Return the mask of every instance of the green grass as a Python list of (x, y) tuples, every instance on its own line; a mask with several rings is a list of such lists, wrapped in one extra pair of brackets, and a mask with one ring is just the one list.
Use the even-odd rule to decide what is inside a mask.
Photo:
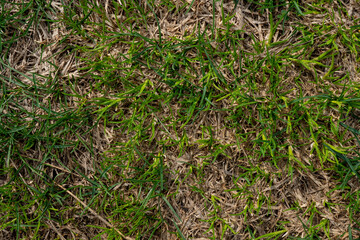
[[(211, 10), (205, 25), (201, 22), (186, 30), (182, 36), (164, 27), (165, 12), (180, 23), (188, 13), (195, 14), (197, 1), (109, 1), (107, 5), (99, 5), (94, 1), (34, 1), (0, 4), (0, 69), (1, 73), (0, 114), (0, 215), (1, 237), (12, 239), (40, 239), (44, 236), (53, 239), (91, 238), (98, 239), (156, 239), (160, 236), (182, 239), (200, 238), (229, 239), (236, 236), (242, 239), (342, 239), (359, 239), (359, 221), (360, 139), (360, 85), (358, 80), (359, 42), (359, 20), (349, 15), (343, 3), (330, 1), (250, 1), (245, 7), (255, 15), (263, 18), (261, 34), (246, 20), (242, 30), (235, 29), (234, 20), (241, 1), (234, 1), (231, 9), (225, 1), (210, 1)], [(331, 219), (330, 215), (348, 223), (341, 233), (334, 231), (337, 219)], [(325, 191), (320, 185), (327, 183)]]

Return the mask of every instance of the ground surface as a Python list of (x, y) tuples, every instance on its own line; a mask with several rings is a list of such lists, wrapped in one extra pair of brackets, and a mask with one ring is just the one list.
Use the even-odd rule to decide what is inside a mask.
[(118, 0), (15, 0), (0, 2), (0, 69), (1, 73), (0, 110), (0, 239), (322, 239), (356, 239), (360, 237), (360, 175), (360, 74), (360, 4), (358, 0), (340, 1), (293, 1), (161, 0), (136, 1)]

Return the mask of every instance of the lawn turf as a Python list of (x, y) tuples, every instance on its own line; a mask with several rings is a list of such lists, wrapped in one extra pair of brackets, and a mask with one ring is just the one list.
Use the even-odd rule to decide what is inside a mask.
[(360, 148), (360, 54), (360, 2), (356, 0), (289, 1), (161, 0), (136, 1), (124, 0), (15, 0), (0, 2), (0, 197), (0, 239), (356, 239), (360, 238)]

